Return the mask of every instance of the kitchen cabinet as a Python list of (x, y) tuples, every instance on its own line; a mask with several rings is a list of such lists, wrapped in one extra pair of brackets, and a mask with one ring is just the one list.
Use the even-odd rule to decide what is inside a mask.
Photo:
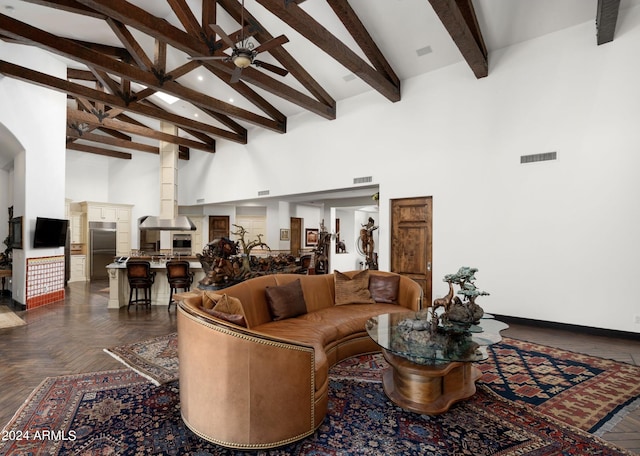
[(122, 256), (129, 256), (131, 252), (131, 208), (127, 206), (116, 207), (116, 228), (117, 226), (116, 240), (117, 246), (116, 245), (117, 255)]
[(87, 267), (86, 255), (70, 255), (70, 275), (69, 282), (86, 281), (87, 277), (86, 273)]

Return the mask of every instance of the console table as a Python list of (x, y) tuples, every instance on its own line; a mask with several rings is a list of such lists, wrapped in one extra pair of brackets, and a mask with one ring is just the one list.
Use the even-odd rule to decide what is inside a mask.
[[(407, 324), (416, 318), (416, 312), (385, 314), (370, 319), (365, 326), (369, 335), (381, 348), (385, 359), (391, 367), (383, 373), (383, 388), (388, 397), (398, 406), (417, 413), (434, 415), (446, 412), (454, 403), (468, 398), (474, 395), (476, 391), (475, 383), (481, 376), (479, 369), (472, 365), (474, 361), (484, 360), (488, 358), (487, 346), (501, 341), (500, 331), (509, 326), (489, 316), (467, 330), (450, 329), (438, 327), (438, 335), (432, 338), (428, 333), (408, 334)], [(422, 331), (429, 331), (428, 326)]]

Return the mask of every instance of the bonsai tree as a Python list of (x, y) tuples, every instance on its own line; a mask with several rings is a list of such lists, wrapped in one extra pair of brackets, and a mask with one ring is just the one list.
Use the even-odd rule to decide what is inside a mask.
[(457, 294), (464, 296), (463, 300), (455, 296), (446, 308), (445, 314), (443, 314), (443, 319), (452, 322), (466, 324), (470, 324), (480, 319), (484, 313), (483, 309), (475, 303), (476, 297), (489, 295), (489, 293), (476, 288), (474, 281), (476, 280), (475, 274), (479, 269), (468, 267), (461, 267), (456, 273), (446, 275), (443, 280), (449, 284), (451, 292), (453, 283), (460, 287)]

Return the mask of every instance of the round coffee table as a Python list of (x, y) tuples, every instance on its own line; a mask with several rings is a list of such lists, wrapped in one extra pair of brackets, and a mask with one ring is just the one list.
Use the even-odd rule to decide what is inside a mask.
[(381, 348), (385, 359), (391, 367), (383, 373), (383, 385), (385, 393), (394, 403), (403, 408), (417, 413), (434, 415), (446, 412), (454, 403), (468, 398), (474, 395), (476, 391), (475, 383), (481, 376), (480, 370), (471, 363), (488, 358), (487, 346), (501, 341), (500, 331), (509, 326), (487, 315), (477, 325), (473, 325), (467, 330), (439, 326), (436, 330), (431, 330), (429, 320), (419, 320), (426, 317), (425, 313), (405, 312), (379, 315), (370, 319), (365, 326), (369, 335)]

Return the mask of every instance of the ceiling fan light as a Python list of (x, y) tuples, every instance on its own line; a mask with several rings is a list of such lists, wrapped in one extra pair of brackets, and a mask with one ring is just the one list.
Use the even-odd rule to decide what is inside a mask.
[(237, 56), (233, 59), (233, 63), (234, 63), (236, 67), (243, 68), (243, 69), (247, 67), (251, 64), (251, 60), (249, 56), (243, 55), (242, 54)]

